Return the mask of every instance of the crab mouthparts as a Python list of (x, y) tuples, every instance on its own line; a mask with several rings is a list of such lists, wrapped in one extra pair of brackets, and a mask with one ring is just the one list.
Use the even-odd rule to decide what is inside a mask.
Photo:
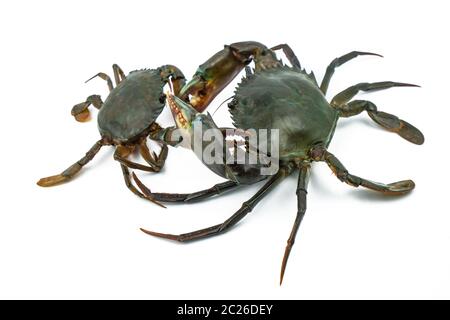
[(177, 126), (181, 126), (186, 129), (188, 121), (187, 120), (178, 106), (175, 101), (173, 94), (167, 91), (166, 95), (168, 104), (170, 108), (177, 125)]

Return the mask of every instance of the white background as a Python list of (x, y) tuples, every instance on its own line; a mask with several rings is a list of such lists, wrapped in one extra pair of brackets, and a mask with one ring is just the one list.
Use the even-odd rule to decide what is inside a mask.
[[(450, 298), (450, 228), (448, 154), (449, 90), (448, 6), (445, 1), (222, 1), (24, 1), (4, 2), (0, 5), (1, 135), (3, 141), (1, 163), (0, 254), (0, 298), (137, 298), (141, 299), (200, 298)], [(306, 68), (314, 70), (319, 80), (331, 59), (353, 50), (364, 50), (383, 54), (385, 58), (361, 57), (338, 69), (331, 83), (328, 97), (358, 82), (391, 80), (421, 84), (422, 88), (396, 88), (360, 97), (376, 103), (381, 110), (395, 114), (419, 127), (426, 136), (425, 145), (417, 146), (377, 127), (366, 114), (340, 121), (330, 151), (337, 155), (352, 173), (374, 180), (388, 182), (411, 178), (418, 185), (412, 194), (398, 198), (385, 197), (340, 183), (324, 164), (315, 164), (310, 182), (307, 211), (290, 258), (283, 286), (278, 285), (281, 258), (296, 213), (295, 176), (288, 179), (259, 204), (251, 214), (225, 235), (189, 244), (180, 244), (149, 237), (138, 230), (139, 226), (170, 233), (187, 232), (223, 221), (257, 190), (260, 185), (199, 204), (171, 206), (165, 210), (138, 198), (126, 189), (118, 163), (112, 159), (113, 148), (106, 146), (76, 179), (59, 187), (41, 188), (34, 183), (41, 177), (59, 173), (82, 156), (99, 137), (95, 120), (78, 124), (70, 115), (71, 107), (95, 92), (107, 96), (106, 84), (99, 79), (83, 85), (84, 80), (101, 70), (111, 74), (111, 65), (116, 62), (126, 71), (170, 63), (179, 66), (189, 79), (199, 64), (227, 44), (244, 40), (257, 40), (269, 46), (288, 42)], [(171, 149), (166, 166), (161, 174), (137, 173), (153, 191), (189, 192), (208, 187), (221, 180), (201, 165), (190, 151)], [(228, 125), (227, 108), (223, 107), (214, 115), (219, 124)], [(210, 107), (211, 112), (234, 91), (232, 85)], [(161, 123), (170, 124), (169, 112), (161, 116)]]

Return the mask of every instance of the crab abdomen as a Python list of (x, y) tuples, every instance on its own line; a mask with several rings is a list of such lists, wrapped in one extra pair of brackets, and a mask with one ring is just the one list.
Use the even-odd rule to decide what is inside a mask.
[(331, 138), (337, 121), (337, 113), (329, 104), (315, 83), (305, 74), (299, 70), (285, 67), (258, 72), (248, 78), (244, 79), (237, 89), (234, 100), (230, 104), (230, 110), (235, 126), (244, 130), (253, 129), (277, 129), (279, 133), (279, 147), (280, 157), (284, 159), (291, 158), (305, 158), (311, 146), (321, 143), (327, 146)]
[(138, 137), (146, 131), (162, 111), (164, 107), (164, 101), (161, 99), (164, 83), (161, 79), (159, 70), (140, 70), (132, 72), (115, 88), (111, 92), (100, 110), (98, 117), (98, 124), (99, 130), (102, 136), (107, 137), (117, 142), (126, 142)]

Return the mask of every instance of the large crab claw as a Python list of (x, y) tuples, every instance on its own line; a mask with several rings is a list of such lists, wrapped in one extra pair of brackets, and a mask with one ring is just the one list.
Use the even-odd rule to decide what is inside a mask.
[(254, 60), (256, 69), (262, 68), (277, 63), (276, 55), (269, 49), (261, 43), (250, 41), (240, 42), (225, 46), (224, 49), (215, 54), (204, 63), (200, 65), (193, 77), (181, 90), (180, 95), (181, 98), (187, 100), (188, 96), (191, 95), (190, 103), (197, 111), (202, 112), (211, 102), (237, 75), (250, 61)]
[(222, 132), (215, 123), (209, 114), (202, 114), (196, 110), (188, 103), (168, 92), (166, 99), (171, 110), (178, 129), (178, 133), (181, 137), (181, 144), (186, 147), (191, 148), (196, 154), (199, 159), (211, 170), (217, 174), (232, 181), (237, 182), (237, 178), (231, 169), (227, 164), (227, 160), (232, 156), (227, 148), (225, 138)]

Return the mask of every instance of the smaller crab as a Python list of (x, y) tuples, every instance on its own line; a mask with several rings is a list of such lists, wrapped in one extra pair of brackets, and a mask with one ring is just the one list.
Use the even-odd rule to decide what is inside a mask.
[[(104, 79), (107, 83), (110, 93), (104, 103), (99, 95), (91, 95), (83, 102), (74, 106), (71, 113), (77, 120), (82, 122), (88, 120), (90, 115), (88, 107), (92, 105), (100, 110), (98, 114), (98, 127), (101, 137), (82, 158), (69, 167), (60, 174), (40, 179), (37, 184), (43, 187), (53, 186), (70, 180), (97, 154), (101, 147), (108, 145), (117, 146), (113, 158), (120, 163), (126, 185), (131, 191), (140, 197), (159, 204), (152, 198), (143, 194), (136, 189), (131, 182), (128, 168), (138, 169), (149, 172), (159, 172), (164, 165), (168, 152), (168, 146), (163, 144), (159, 156), (150, 151), (146, 143), (147, 136), (157, 135), (162, 129), (155, 121), (165, 106), (165, 96), (163, 92), (163, 88), (170, 78), (174, 91), (177, 95), (185, 82), (185, 77), (177, 67), (170, 65), (162, 66), (156, 69), (148, 69), (132, 71), (127, 77), (119, 66), (113, 65), (114, 76), (116, 84), (115, 89), (110, 77), (104, 73), (99, 73), (90, 79), (97, 77)], [(126, 158), (137, 148), (148, 165), (139, 164), (131, 161)]]

